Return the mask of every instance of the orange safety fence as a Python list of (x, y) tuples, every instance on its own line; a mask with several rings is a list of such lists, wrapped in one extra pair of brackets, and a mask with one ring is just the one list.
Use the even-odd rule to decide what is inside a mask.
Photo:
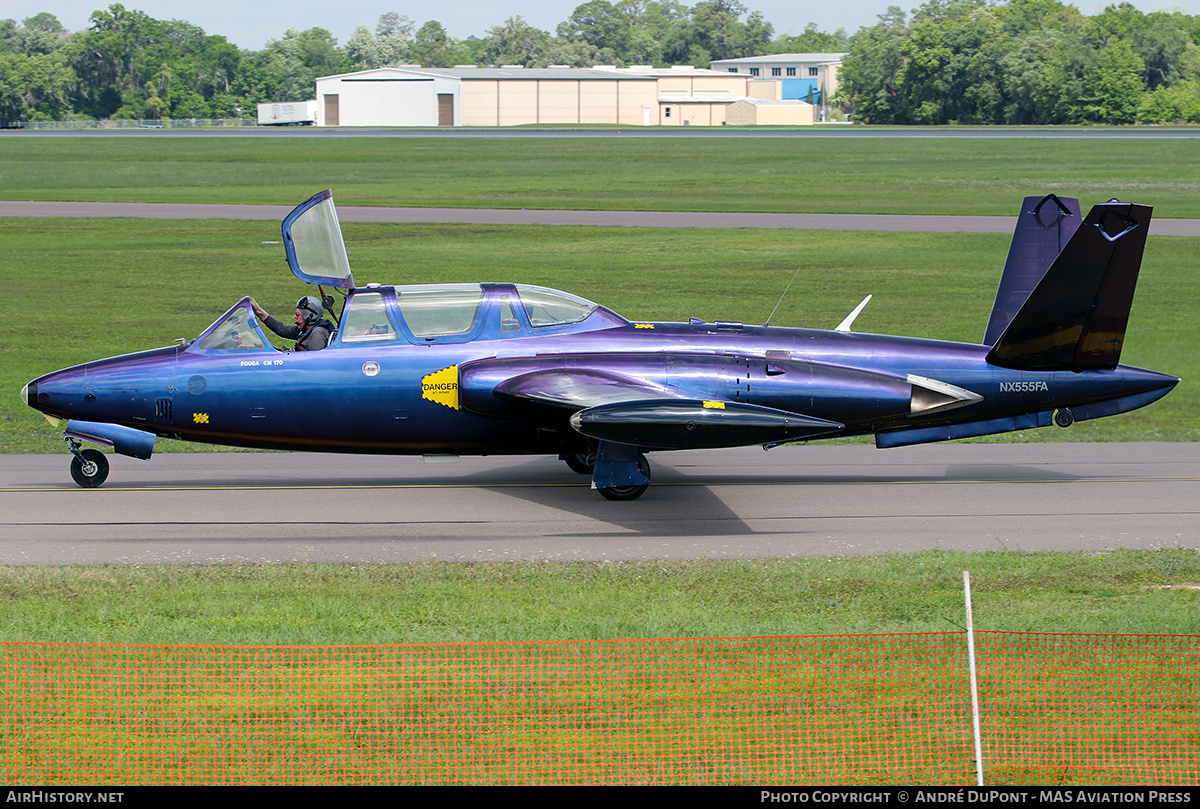
[[(887, 635), (290, 647), (160, 646), (0, 643), (0, 782), (17, 784), (974, 784), (975, 764), (966, 632)], [(1119, 636), (976, 632), (984, 767), (987, 784), (1200, 784), (1200, 636)]]

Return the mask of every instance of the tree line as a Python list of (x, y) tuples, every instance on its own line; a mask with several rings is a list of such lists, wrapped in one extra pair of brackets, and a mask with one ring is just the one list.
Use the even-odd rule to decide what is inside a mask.
[(911, 21), (894, 5), (871, 28), (862, 28), (850, 39), (841, 74), (841, 102), (859, 121), (882, 124), (1055, 124), (1200, 122), (1200, 16), (1161, 12), (1145, 14), (1127, 3), (1107, 7), (1102, 13), (1086, 18), (1073, 6), (1054, 0), (1012, 0), (998, 5), (982, 0), (929, 0), (914, 11)]
[(246, 50), (183, 20), (159, 20), (116, 3), (92, 14), (86, 31), (68, 32), (53, 14), (43, 12), (20, 22), (0, 19), (0, 116), (18, 120), (232, 118), (252, 114), (255, 103), (309, 99), (317, 77), (396, 64), (448, 67), (459, 65), (693, 65), (706, 68), (711, 60), (792, 52), (846, 52), (836, 103), (862, 122), (898, 124), (1001, 124), (1116, 123), (1200, 120), (1200, 16), (1160, 12), (1144, 14), (1124, 2), (1090, 18), (1058, 0), (929, 0), (908, 16), (897, 6), (854, 34), (821, 32), (811, 23), (802, 33), (776, 36), (771, 25), (737, 0), (701, 0), (690, 7), (674, 0), (591, 0), (577, 7), (552, 35), (512, 16), (480, 37), (452, 38), (436, 19), (420, 24), (393, 12), (380, 17), (374, 30), (359, 25), (343, 47), (326, 29), (290, 30), (258, 51)]
[(373, 31), (360, 25), (343, 46), (325, 29), (291, 30), (259, 51), (245, 50), (184, 20), (160, 20), (117, 3), (92, 13), (87, 30), (69, 33), (53, 14), (43, 12), (22, 21), (0, 19), (0, 116), (18, 120), (60, 120), (78, 118), (230, 118), (253, 114), (254, 103), (310, 99), (316, 77), (397, 64), (418, 64), (429, 67), (518, 64), (530, 67), (692, 63), (706, 67), (709, 60), (765, 52), (777, 44), (770, 24), (735, 0), (702, 0), (689, 8), (676, 0), (592, 0), (578, 7), (553, 36), (514, 16), (487, 30), (486, 36), (455, 39), (435, 19), (420, 25), (394, 12), (380, 17)]

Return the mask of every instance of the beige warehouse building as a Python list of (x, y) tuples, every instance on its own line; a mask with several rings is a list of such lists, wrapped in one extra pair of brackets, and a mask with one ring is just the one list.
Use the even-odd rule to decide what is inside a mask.
[(510, 126), (548, 124), (615, 124), (631, 126), (725, 125), (730, 104), (749, 99), (779, 99), (781, 82), (719, 71), (683, 67), (656, 69), (650, 67), (538, 68), (428, 68), (402, 66), (317, 78), (318, 126)]
[(803, 101), (771, 99), (748, 99), (735, 102), (726, 108), (726, 123), (731, 126), (774, 125), (793, 126), (812, 125), (814, 121), (814, 106)]

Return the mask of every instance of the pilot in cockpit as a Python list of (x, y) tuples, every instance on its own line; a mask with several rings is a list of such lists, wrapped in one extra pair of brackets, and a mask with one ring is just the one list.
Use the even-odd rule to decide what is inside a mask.
[(299, 351), (324, 349), (330, 341), (334, 327), (330, 321), (322, 319), (322, 305), (320, 299), (312, 296), (304, 296), (297, 303), (294, 317), (296, 326), (285, 324), (267, 313), (252, 297), (248, 300), (258, 318), (273, 332), (283, 338), (296, 340), (295, 350)]

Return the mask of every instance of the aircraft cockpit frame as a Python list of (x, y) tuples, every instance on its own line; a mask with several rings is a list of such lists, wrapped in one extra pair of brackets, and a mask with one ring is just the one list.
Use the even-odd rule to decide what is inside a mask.
[[(325, 351), (373, 345), (434, 345), (558, 335), (628, 326), (630, 322), (609, 309), (575, 295), (543, 287), (521, 284), (484, 283), (393, 286), (372, 285), (347, 292), (335, 335)], [(236, 303), (189, 344), (188, 350), (195, 352), (288, 350), (272, 344), (245, 297)]]

